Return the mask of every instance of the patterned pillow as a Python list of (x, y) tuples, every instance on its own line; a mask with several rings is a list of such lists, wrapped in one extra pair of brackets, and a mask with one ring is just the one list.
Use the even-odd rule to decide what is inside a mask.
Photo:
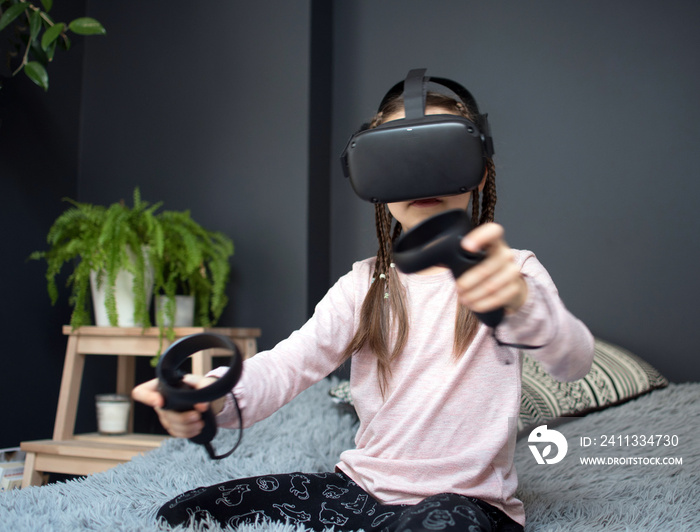
[(651, 365), (630, 352), (617, 346), (596, 338), (595, 343), (595, 354), (591, 370), (584, 378), (571, 382), (559, 382), (544, 371), (540, 364), (527, 355), (523, 357), (522, 386), (521, 403), (518, 424), (518, 431), (559, 417), (580, 416), (615, 405), (668, 385), (668, 380), (664, 377)]
[[(544, 371), (539, 363), (526, 354), (523, 359), (521, 405), (518, 422), (518, 431), (561, 417), (583, 416), (591, 412), (613, 406), (668, 385), (668, 381), (651, 365), (625, 349), (596, 338), (595, 345), (595, 355), (591, 371), (583, 378), (573, 382), (559, 382)], [(339, 404), (353, 406), (348, 380), (343, 380), (329, 391), (333, 401)]]
[(348, 405), (352, 406), (353, 402), (350, 391), (350, 385), (349, 380), (341, 380), (336, 386), (332, 387), (329, 391), (333, 402), (340, 405)]

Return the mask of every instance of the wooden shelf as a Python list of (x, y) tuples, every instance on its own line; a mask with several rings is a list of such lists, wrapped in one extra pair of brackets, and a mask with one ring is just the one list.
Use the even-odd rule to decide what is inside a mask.
[(21, 443), (21, 449), (27, 453), (27, 457), (22, 487), (43, 483), (42, 471), (77, 475), (86, 475), (107, 470), (121, 463), (128, 462), (135, 456), (149, 451), (159, 446), (165, 438), (164, 436), (131, 434), (122, 436), (106, 436), (93, 434), (78, 436), (74, 439), (65, 441), (41, 440)]
[[(74, 330), (69, 326), (63, 326), (63, 332), (68, 339), (53, 436), (51, 440), (41, 440), (21, 443), (21, 449), (27, 453), (22, 488), (44, 482), (44, 472), (84, 475), (103, 471), (159, 446), (165, 436), (132, 433), (115, 436), (92, 434), (75, 435), (74, 430), (84, 366), (85, 355), (112, 355), (118, 357), (115, 393), (129, 395), (134, 386), (135, 356), (152, 356), (171, 345), (167, 339), (160, 339), (160, 330), (156, 327), (145, 329), (133, 327), (83, 327)], [(241, 351), (244, 358), (249, 358), (256, 353), (260, 329), (248, 328), (220, 328), (183, 327), (175, 329), (175, 340), (195, 333), (212, 332), (229, 337)], [(201, 375), (212, 370), (212, 357), (229, 354), (222, 349), (208, 349), (192, 355), (192, 373)], [(129, 423), (129, 430), (133, 430), (133, 413)]]
[(109, 444), (133, 445), (152, 448), (159, 447), (163, 440), (170, 436), (162, 435), (135, 433), (131, 433), (120, 435), (106, 435), (98, 433), (84, 433), (86, 434), (74, 435), (74, 441), (81, 441)]

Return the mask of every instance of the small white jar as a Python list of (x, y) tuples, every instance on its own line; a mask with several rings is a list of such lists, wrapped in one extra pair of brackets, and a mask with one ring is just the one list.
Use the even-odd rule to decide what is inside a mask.
[(131, 405), (129, 396), (117, 394), (101, 394), (96, 396), (96, 403), (98, 426), (98, 433), (108, 435), (117, 435), (127, 433), (130, 410)]

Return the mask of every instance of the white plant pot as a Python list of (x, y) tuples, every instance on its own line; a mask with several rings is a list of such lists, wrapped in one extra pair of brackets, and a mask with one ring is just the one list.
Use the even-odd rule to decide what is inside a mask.
[(194, 296), (189, 295), (175, 295), (175, 314), (174, 321), (171, 325), (169, 318), (165, 314), (165, 305), (167, 301), (167, 296), (161, 295), (155, 297), (156, 321), (159, 326), (163, 320), (163, 327), (191, 327), (194, 325), (195, 305), (195, 300)]
[[(134, 316), (134, 296), (133, 291), (134, 275), (126, 270), (121, 270), (117, 275), (115, 285), (115, 295), (118, 320), (117, 327), (142, 327), (143, 323), (135, 323)], [(105, 305), (105, 293), (106, 275), (103, 275), (101, 286), (97, 284), (97, 272), (92, 271), (90, 277), (96, 326), (111, 327)], [(152, 267), (147, 267), (145, 286), (147, 298), (147, 309), (150, 309), (151, 295), (153, 291), (154, 275)]]

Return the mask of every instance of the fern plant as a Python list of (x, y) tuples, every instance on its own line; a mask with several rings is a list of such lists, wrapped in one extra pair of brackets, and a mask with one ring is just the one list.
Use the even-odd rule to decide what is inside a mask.
[(97, 283), (105, 288), (105, 305), (110, 324), (115, 327), (118, 322), (115, 293), (116, 278), (120, 271), (125, 270), (133, 273), (134, 311), (134, 322), (150, 327), (149, 306), (150, 293), (146, 291), (146, 280), (149, 266), (157, 269), (162, 262), (164, 243), (161, 223), (154, 213), (162, 204), (151, 205), (142, 200), (137, 187), (133, 195), (133, 206), (129, 207), (122, 201), (107, 207), (66, 199), (72, 206), (60, 215), (49, 230), (47, 241), (50, 247), (47, 251), (36, 251), (30, 255), (30, 259), (44, 259), (47, 263), (46, 279), (48, 292), (53, 305), (58, 301), (58, 290), (56, 279), (66, 263), (74, 263), (74, 268), (66, 281), (70, 291), (69, 302), (73, 308), (70, 325), (74, 328), (91, 323), (88, 305), (91, 271), (97, 272)]
[[(229, 258), (233, 255), (234, 249), (233, 242), (223, 233), (207, 230), (191, 218), (190, 211), (164, 211), (157, 216), (163, 230), (164, 243), (162, 265), (155, 273), (155, 291), (165, 296), (164, 312), (169, 322), (173, 322), (175, 311), (175, 295), (190, 295), (195, 297), (195, 326), (210, 327), (217, 323), (228, 301), (226, 290), (230, 272)], [(170, 340), (173, 333), (169, 330)]]
[(175, 315), (175, 294), (194, 295), (196, 305), (195, 326), (210, 327), (217, 323), (228, 301), (226, 290), (230, 273), (229, 260), (234, 251), (233, 242), (223, 233), (207, 230), (192, 219), (189, 211), (157, 211), (163, 202), (151, 205), (141, 199), (140, 190), (136, 188), (133, 195), (133, 206), (129, 207), (122, 201), (106, 207), (64, 199), (72, 205), (58, 217), (50, 229), (47, 238), (49, 250), (32, 252), (29, 259), (44, 259), (47, 263), (47, 288), (52, 304), (57, 302), (59, 293), (56, 280), (66, 262), (75, 265), (66, 282), (70, 290), (69, 302), (72, 307), (71, 326), (75, 328), (91, 323), (88, 302), (91, 271), (97, 272), (98, 284), (105, 286), (105, 305), (110, 324), (115, 327), (118, 323), (115, 293), (116, 277), (122, 269), (133, 273), (134, 321), (146, 327), (151, 325), (149, 313), (150, 292), (146, 291), (146, 278), (151, 266), (154, 277), (153, 292), (165, 295), (164, 319), (160, 319), (160, 337), (174, 338), (174, 328), (161, 325), (166, 321), (173, 324)]

